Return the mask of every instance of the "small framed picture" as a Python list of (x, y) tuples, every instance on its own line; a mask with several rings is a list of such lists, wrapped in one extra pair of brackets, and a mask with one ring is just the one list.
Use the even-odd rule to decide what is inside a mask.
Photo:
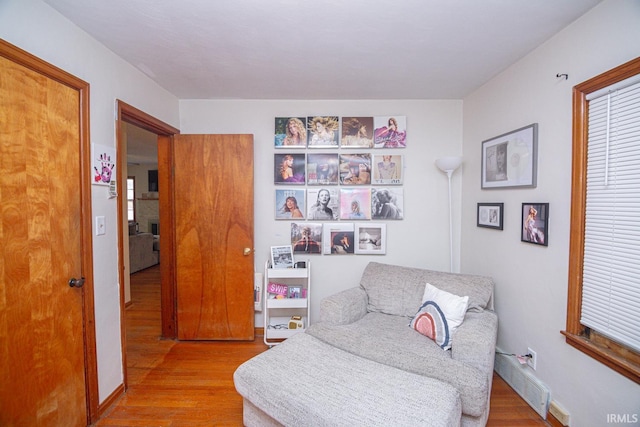
[(297, 220), (305, 218), (305, 199), (306, 191), (303, 189), (275, 189), (275, 196), (276, 203), (275, 210), (275, 220)]
[(522, 203), (522, 218), (521, 241), (539, 245), (548, 246), (548, 239), (549, 203)]
[(378, 149), (383, 148), (406, 148), (406, 116), (376, 116), (374, 119), (374, 148)]
[(373, 158), (373, 176), (372, 183), (379, 185), (401, 185), (403, 182), (403, 155), (397, 155), (383, 154), (381, 155), (375, 154)]
[(340, 188), (340, 219), (349, 220), (371, 220), (371, 192), (370, 188)]
[(307, 132), (306, 117), (275, 117), (275, 127), (274, 144), (276, 148), (306, 148), (307, 144)]
[(337, 185), (339, 178), (338, 169), (339, 157), (337, 153), (309, 153), (307, 156), (307, 185)]
[(308, 139), (308, 148), (338, 148), (339, 132), (339, 118), (336, 116), (314, 116), (307, 118), (307, 125), (308, 131), (307, 135)]
[(499, 230), (503, 230), (503, 203), (477, 203), (477, 226), (482, 227), (491, 228)]
[(292, 245), (283, 245), (281, 246), (271, 246), (271, 258), (272, 268), (276, 269), (285, 268), (293, 268), (294, 262)]
[(535, 123), (527, 126), (482, 142), (481, 189), (518, 187), (531, 188), (536, 187), (537, 172), (537, 147), (538, 125)]
[(384, 255), (386, 252), (386, 224), (378, 223), (369, 223), (365, 224), (355, 224), (355, 238), (357, 243), (355, 249), (355, 254), (361, 254)]
[(402, 220), (404, 216), (403, 187), (373, 187), (371, 190), (371, 209), (372, 219), (377, 220)]
[(300, 185), (305, 185), (305, 168), (306, 170), (305, 154), (293, 153), (289, 153), (285, 154), (274, 154), (274, 184)]
[(308, 211), (307, 215), (307, 219), (312, 220), (338, 220), (340, 207), (339, 204), (339, 194), (338, 189), (322, 187), (323, 188), (307, 188), (307, 207)]
[(305, 222), (301, 223), (291, 223), (291, 240), (294, 253), (317, 254), (321, 254), (322, 242), (322, 224), (318, 223), (310, 223)]
[(373, 121), (373, 117), (342, 117), (342, 131), (340, 145), (343, 148), (373, 148), (373, 132), (374, 128)]
[(342, 222), (340, 223), (328, 223), (323, 226), (323, 254), (328, 255), (343, 255), (354, 254), (356, 243), (355, 245), (354, 232), (354, 224)]
[(289, 286), (288, 289), (288, 293), (287, 297), (289, 298), (293, 298), (297, 299), (302, 297), (302, 290), (301, 286)]
[(361, 153), (359, 154), (340, 154), (340, 183), (344, 185), (371, 185), (371, 155), (368, 153)]

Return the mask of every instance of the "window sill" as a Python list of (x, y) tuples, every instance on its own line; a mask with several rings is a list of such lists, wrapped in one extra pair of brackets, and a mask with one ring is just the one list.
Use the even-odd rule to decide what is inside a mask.
[(560, 331), (566, 338), (566, 342), (570, 345), (609, 367), (624, 376), (639, 384), (640, 384), (640, 365), (632, 362), (608, 348), (602, 345), (596, 344), (590, 340), (582, 336), (570, 333), (565, 331)]

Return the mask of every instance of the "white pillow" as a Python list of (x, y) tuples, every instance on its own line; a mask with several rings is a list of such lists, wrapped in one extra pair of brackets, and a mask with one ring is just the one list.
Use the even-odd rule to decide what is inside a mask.
[(461, 297), (439, 289), (427, 283), (423, 294), (422, 305), (411, 322), (410, 326), (420, 333), (427, 336), (435, 341), (439, 346), (445, 350), (451, 348), (452, 337), (455, 331), (462, 323), (467, 310), (469, 300), (468, 296)]

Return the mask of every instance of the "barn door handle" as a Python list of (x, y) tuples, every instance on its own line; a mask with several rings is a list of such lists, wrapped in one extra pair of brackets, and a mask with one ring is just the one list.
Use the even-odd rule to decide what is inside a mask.
[(251, 248), (244, 248), (243, 253), (244, 256), (247, 256), (251, 254)]
[(75, 287), (80, 288), (84, 285), (85, 281), (85, 278), (83, 277), (79, 279), (72, 278), (68, 280), (70, 281), (68, 282), (70, 287)]

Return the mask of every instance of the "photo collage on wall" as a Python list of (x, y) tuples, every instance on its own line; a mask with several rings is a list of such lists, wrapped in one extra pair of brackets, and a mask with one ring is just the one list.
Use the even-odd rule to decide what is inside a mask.
[(299, 117), (275, 117), (274, 148), (275, 219), (291, 221), (291, 242), (295, 253), (342, 254), (386, 254), (386, 224), (367, 222), (374, 220), (404, 220), (403, 176), (404, 155), (396, 149), (406, 148), (406, 116), (349, 117), (327, 116), (303, 116)]

